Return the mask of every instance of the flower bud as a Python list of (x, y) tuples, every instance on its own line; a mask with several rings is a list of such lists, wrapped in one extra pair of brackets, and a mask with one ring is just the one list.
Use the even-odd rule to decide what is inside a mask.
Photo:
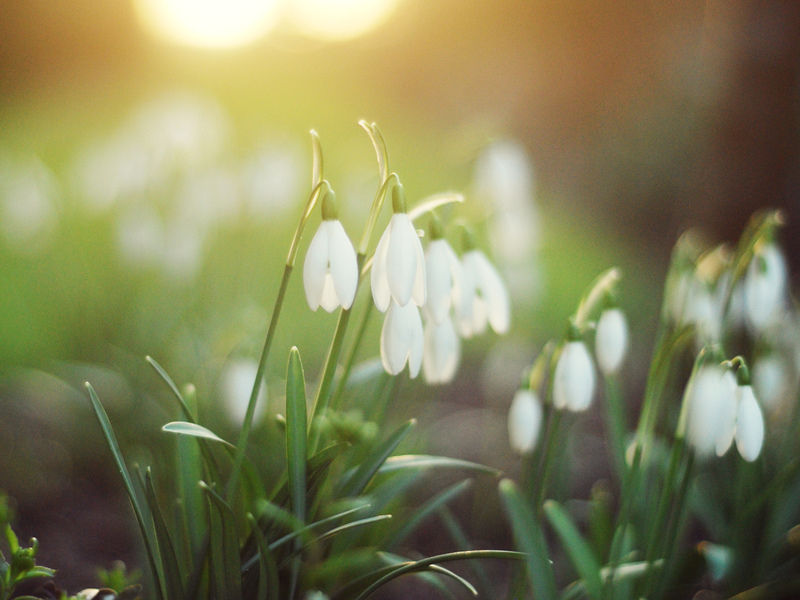
[(736, 416), (736, 426), (735, 437), (737, 449), (744, 460), (752, 463), (759, 455), (764, 441), (764, 420), (751, 386), (738, 386), (737, 391), (738, 408)]
[(578, 412), (587, 410), (591, 404), (594, 393), (595, 383), (595, 376), (594, 367), (588, 351), (583, 341), (578, 340), (566, 342), (556, 364), (553, 383), (553, 401), (555, 408), (560, 409), (566, 408), (572, 411)]
[(516, 393), (511, 404), (508, 416), (508, 422), (509, 442), (512, 449), (516, 452), (522, 454), (530, 452), (535, 448), (539, 437), (541, 427), (543, 411), (541, 403), (537, 395), (530, 389), (520, 389)]
[(616, 373), (624, 359), (628, 343), (628, 328), (624, 314), (618, 307), (603, 311), (597, 323), (595, 341), (595, 352), (598, 364), (602, 372), (607, 375)]

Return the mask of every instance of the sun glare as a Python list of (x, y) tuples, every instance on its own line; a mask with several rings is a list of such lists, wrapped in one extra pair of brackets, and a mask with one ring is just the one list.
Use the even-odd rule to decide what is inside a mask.
[(304, 33), (312, 37), (325, 40), (343, 40), (355, 38), (382, 24), (391, 14), (400, 0), (290, 0), (288, 9), (294, 24)]
[(246, 45), (264, 36), (278, 21), (280, 8), (278, 0), (135, 0), (137, 10), (144, 24), (155, 34), (171, 41), (193, 46), (216, 48), (232, 48)]

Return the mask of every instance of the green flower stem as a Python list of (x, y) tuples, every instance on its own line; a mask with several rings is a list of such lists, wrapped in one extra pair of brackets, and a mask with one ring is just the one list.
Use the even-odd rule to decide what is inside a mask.
[(552, 470), (557, 445), (560, 441), (559, 436), (560, 424), (562, 420), (562, 411), (553, 408), (548, 418), (547, 433), (547, 437), (540, 463), (540, 484), (536, 493), (536, 501), (535, 505), (537, 518), (541, 518), (544, 503), (546, 497), (550, 474)]
[(623, 404), (621, 388), (619, 380), (614, 374), (605, 378), (606, 422), (607, 434), (611, 441), (612, 459), (617, 475), (621, 479), (625, 472), (625, 438), (627, 429), (625, 412)]
[(257, 400), (266, 368), (267, 361), (277, 326), (278, 321), (296, 258), (302, 233), (309, 218), (320, 197), (330, 190), (330, 186), (327, 181), (322, 180), (313, 189), (300, 220), (289, 249), (282, 279), (271, 317), (266, 338), (259, 362), (243, 425), (237, 444), (237, 448), (231, 473), (226, 489), (226, 502), (231, 503), (237, 487), (252, 425)]

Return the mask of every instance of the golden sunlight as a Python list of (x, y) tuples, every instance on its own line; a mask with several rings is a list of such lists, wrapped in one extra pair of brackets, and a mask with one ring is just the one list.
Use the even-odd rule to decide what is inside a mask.
[(382, 24), (391, 14), (400, 0), (289, 0), (288, 10), (294, 25), (308, 36), (331, 41), (352, 39), (364, 34)]
[(264, 36), (277, 22), (280, 16), (280, 4), (278, 0), (135, 0), (136, 9), (144, 25), (161, 38), (187, 45), (211, 48), (232, 48), (246, 45)]

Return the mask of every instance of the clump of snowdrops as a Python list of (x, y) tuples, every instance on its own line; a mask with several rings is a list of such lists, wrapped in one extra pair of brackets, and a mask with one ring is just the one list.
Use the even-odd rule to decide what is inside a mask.
[[(563, 338), (549, 342), (524, 377), (511, 405), (508, 420), (510, 444), (522, 457), (520, 482), (503, 479), (499, 486), (518, 548), (526, 553), (525, 569), (519, 572), (508, 598), (526, 597), (526, 586), (538, 598), (691, 598), (791, 598), (800, 596), (800, 407), (797, 396), (797, 376), (800, 354), (800, 316), (790, 298), (787, 267), (776, 238), (783, 218), (779, 212), (767, 211), (754, 215), (736, 247), (705, 247), (693, 231), (682, 236), (675, 248), (668, 273), (654, 349), (635, 429), (630, 429), (634, 402), (624, 402), (621, 383), (629, 333), (625, 317), (618, 307), (620, 273), (614, 268), (598, 277), (567, 324)], [(600, 399), (613, 481), (597, 481), (588, 499), (555, 498), (554, 477), (563, 478), (570, 468), (564, 449), (570, 426)], [(556, 571), (549, 557), (566, 555), (569, 563)]]
[[(429, 455), (394, 455), (415, 424), (413, 418), (393, 431), (384, 431), (384, 409), (394, 393), (397, 376), (406, 370), (412, 379), (421, 372), (429, 384), (448, 383), (458, 371), (461, 340), (491, 329), (502, 334), (510, 327), (510, 303), (505, 283), (465, 226), (449, 227), (436, 215), (463, 201), (458, 193), (433, 196), (410, 207), (398, 175), (390, 171), (385, 143), (375, 124), (362, 123), (376, 151), (381, 179), (359, 244), (354, 246), (340, 220), (336, 194), (323, 175), (323, 155), (317, 134), (312, 131), (313, 157), (310, 195), (291, 244), (244, 419), (236, 443), (224, 439), (197, 419), (198, 390), (190, 384), (179, 387), (153, 357), (147, 360), (173, 394), (181, 420), (165, 424), (162, 430), (177, 437), (175, 470), (157, 474), (149, 468), (128, 467), (100, 399), (87, 382), (91, 402), (127, 490), (142, 536), (152, 582), (144, 595), (160, 600), (194, 600), (365, 599), (399, 576), (413, 575), (433, 593), (452, 593), (452, 586), (490, 598), (495, 593), (479, 560), (521, 561), (523, 553), (507, 550), (475, 550), (448, 505), (468, 492), (472, 479), (498, 477), (498, 470), (468, 461)], [(306, 249), (302, 278), (309, 308), (339, 315), (324, 367), (310, 388), (298, 348), (272, 350), (272, 344), (306, 225), (320, 214), (321, 222)], [(276, 480), (263, 480), (249, 457), (260, 450), (249, 443), (257, 401), (269, 361), (286, 361), (286, 406), (279, 419), (286, 454), (274, 457), (284, 474)], [(428, 558), (408, 550), (404, 542), (435, 514), (446, 520), (453, 551)], [(417, 506), (404, 504), (402, 495), (427, 473), (441, 469), (468, 475)], [(384, 314), (380, 342), (381, 370), (358, 369), (355, 360), (375, 309)], [(473, 569), (476, 585), (444, 566), (453, 561), (468, 561)], [(390, 224), (374, 244), (374, 231), (384, 205), (391, 209)], [(459, 259), (447, 238), (448, 231), (462, 238), (463, 254)], [(416, 224), (427, 223), (429, 242), (424, 250)], [(353, 407), (353, 385), (361, 402)]]

